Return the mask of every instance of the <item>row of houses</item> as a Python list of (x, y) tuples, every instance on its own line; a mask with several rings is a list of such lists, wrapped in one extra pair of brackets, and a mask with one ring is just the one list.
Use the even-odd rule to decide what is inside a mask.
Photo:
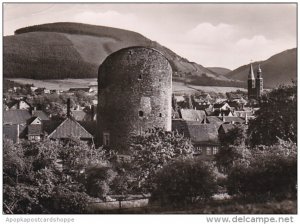
[[(96, 120), (96, 113), (89, 114), (81, 110), (72, 110), (70, 107), (70, 101), (68, 101), (67, 112), (66, 118), (61, 120), (53, 120), (44, 112), (31, 107), (26, 101), (21, 100), (4, 111), (3, 119), (4, 119), (3, 129), (4, 137), (11, 139), (16, 143), (21, 139), (26, 139), (32, 141), (39, 141), (44, 138), (55, 139), (66, 139), (72, 137), (79, 138), (85, 141), (94, 141), (96, 134), (97, 127)], [(218, 151), (220, 147), (219, 135), (225, 134), (237, 125), (247, 125), (249, 120), (254, 117), (254, 111), (234, 111), (236, 113), (212, 115), (205, 110), (185, 109), (180, 109), (175, 112), (173, 109), (172, 130), (182, 134), (186, 137), (190, 138), (196, 150), (196, 155), (201, 156), (207, 159), (212, 158)], [(214, 112), (219, 111), (228, 111), (228, 106), (226, 103), (222, 106), (217, 105), (214, 109)]]
[(94, 131), (96, 130), (96, 122), (95, 118), (94, 107), (91, 107), (90, 113), (87, 113), (81, 110), (72, 110), (70, 107), (70, 103), (68, 100), (67, 118), (58, 120), (52, 119), (43, 111), (32, 108), (30, 104), (23, 100), (21, 100), (3, 111), (3, 131), (4, 137), (17, 142), (21, 139), (25, 139), (33, 141), (39, 141), (44, 138), (57, 139), (64, 139), (72, 137), (93, 141), (95, 135)]

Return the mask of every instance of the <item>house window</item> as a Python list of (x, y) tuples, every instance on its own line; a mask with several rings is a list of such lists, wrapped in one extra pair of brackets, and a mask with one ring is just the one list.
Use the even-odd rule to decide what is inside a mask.
[(207, 147), (206, 150), (206, 155), (212, 155), (212, 152), (210, 147)]
[(159, 117), (162, 117), (162, 113), (159, 113)]
[(140, 73), (138, 79), (139, 80), (143, 79), (142, 78), (142, 75)]
[(143, 117), (144, 116), (144, 112), (143, 111), (139, 111), (139, 117)]
[(213, 147), (213, 155), (217, 154), (218, 152), (218, 148), (217, 147)]
[(103, 145), (107, 146), (110, 145), (110, 134), (108, 132), (104, 132), (103, 135)]

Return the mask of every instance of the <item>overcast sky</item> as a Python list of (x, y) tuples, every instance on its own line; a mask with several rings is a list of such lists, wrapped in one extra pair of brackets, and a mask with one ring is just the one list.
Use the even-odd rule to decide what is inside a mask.
[(275, 54), (287, 49), (296, 47), (296, 4), (9, 4), (5, 3), (4, 8), (4, 35), (12, 35), (16, 29), (26, 26), (54, 22), (77, 22), (121, 28), (135, 31), (169, 48), (181, 56), (207, 67), (212, 66), (223, 67), (234, 69), (251, 61), (264, 60)]

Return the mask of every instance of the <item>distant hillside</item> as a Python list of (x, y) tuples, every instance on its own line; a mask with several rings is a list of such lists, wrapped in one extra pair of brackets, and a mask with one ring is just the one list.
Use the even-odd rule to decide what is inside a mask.
[(213, 72), (217, 74), (218, 75), (225, 75), (232, 71), (232, 70), (226, 68), (218, 67), (208, 67), (206, 68)]
[(133, 46), (143, 46), (155, 48), (162, 52), (169, 60), (173, 70), (173, 77), (179, 81), (190, 82), (202, 85), (214, 85), (233, 86), (240, 85), (241, 82), (233, 81), (206, 68), (196, 63), (190, 62), (186, 59), (181, 57), (169, 49), (135, 32), (120, 29), (76, 23), (52, 23), (22, 28), (15, 31), (15, 35), (4, 37), (3, 41), (4, 69), (4, 77), (21, 78), (46, 79), (79, 78), (93, 78), (97, 77), (98, 67), (109, 54), (123, 48)]
[[(264, 78), (264, 87), (269, 88), (273, 88), (281, 84), (290, 84), (292, 81), (297, 79), (297, 49), (296, 48), (287, 50), (275, 55), (264, 61), (252, 63), (255, 71), (259, 63), (261, 65), (263, 80)], [(237, 80), (246, 81), (248, 76), (249, 68), (250, 64), (240, 67), (227, 74), (226, 77)]]

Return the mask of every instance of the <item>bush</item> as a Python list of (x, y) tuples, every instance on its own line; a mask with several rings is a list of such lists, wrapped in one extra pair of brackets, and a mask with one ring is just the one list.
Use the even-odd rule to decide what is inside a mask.
[(256, 196), (272, 197), (285, 197), (295, 195), (296, 191), (297, 177), (297, 147), (295, 143), (280, 141), (277, 145), (254, 150), (249, 164), (237, 162), (228, 175), (228, 190), (231, 195), (235, 194), (245, 196), (253, 196), (259, 198)]
[(197, 159), (181, 159), (170, 163), (157, 172), (154, 182), (155, 187), (152, 193), (152, 200), (159, 199), (163, 205), (165, 203), (176, 205), (183, 203), (191, 203), (208, 199), (216, 192), (217, 186), (216, 177), (214, 173), (213, 166)]

